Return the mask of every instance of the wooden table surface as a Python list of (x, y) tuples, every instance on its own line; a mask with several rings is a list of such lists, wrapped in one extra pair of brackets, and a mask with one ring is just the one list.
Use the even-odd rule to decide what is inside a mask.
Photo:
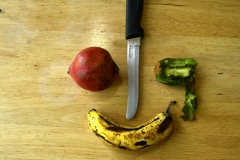
[[(140, 98), (138, 111), (134, 119), (129, 121), (125, 117), (127, 102), (127, 75), (125, 25), (125, 0), (21, 0), (0, 1), (0, 77), (0, 159), (6, 160), (11, 159), (26, 160), (30, 159), (49, 160), (112, 159), (200, 159), (240, 159), (240, 39), (240, 0), (194, 0), (190, 1), (178, 0), (145, 0), (142, 21), (142, 25), (145, 31), (145, 36), (141, 42), (140, 79)], [(170, 100), (176, 100), (177, 104), (172, 109), (174, 120), (174, 128), (172, 134), (162, 143), (145, 151), (126, 151), (106, 145), (96, 137), (88, 127), (86, 115), (90, 109), (95, 108), (109, 117), (118, 122), (134, 126), (153, 118), (156, 114), (165, 110)], [(108, 50), (120, 69), (120, 74), (116, 79), (111, 87), (101, 92), (92, 92), (84, 90), (77, 86), (67, 72), (69, 66), (79, 51), (90, 46), (99, 46)], [(160, 60), (169, 57), (173, 58), (180, 57), (184, 58), (189, 57), (193, 58), (199, 63), (196, 69), (197, 84), (198, 110), (196, 114), (197, 121), (184, 121), (180, 118), (185, 97), (183, 88), (166, 86), (156, 81), (153, 72), (155, 64)]]

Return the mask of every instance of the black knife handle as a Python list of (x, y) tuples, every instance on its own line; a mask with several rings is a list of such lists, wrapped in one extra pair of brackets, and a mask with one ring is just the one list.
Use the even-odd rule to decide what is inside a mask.
[(143, 0), (127, 0), (126, 3), (126, 39), (129, 39), (139, 37), (143, 37), (144, 33), (144, 31), (142, 27), (140, 25), (141, 18), (143, 7)]

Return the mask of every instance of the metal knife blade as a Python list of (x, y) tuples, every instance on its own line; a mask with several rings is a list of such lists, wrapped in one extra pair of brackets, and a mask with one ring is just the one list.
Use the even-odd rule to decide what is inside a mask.
[(136, 113), (138, 107), (139, 95), (139, 61), (140, 55), (139, 57), (140, 47), (140, 37), (136, 38), (135, 38), (127, 40), (128, 44), (127, 49), (128, 47), (127, 54), (128, 73), (128, 98), (127, 107), (126, 118), (128, 119), (132, 119)]
[(143, 7), (143, 0), (127, 0), (126, 7), (126, 29), (127, 49), (127, 54), (128, 74), (128, 97), (127, 108), (126, 117), (128, 120), (132, 119), (135, 115), (138, 107), (139, 95), (139, 64), (140, 54), (139, 56), (140, 50), (140, 37), (143, 37), (144, 33), (143, 29), (140, 25), (140, 21)]

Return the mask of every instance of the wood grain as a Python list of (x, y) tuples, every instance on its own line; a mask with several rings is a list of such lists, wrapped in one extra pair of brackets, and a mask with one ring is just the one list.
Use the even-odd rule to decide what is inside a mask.
[[(125, 0), (119, 0), (43, 0), (39, 1), (31, 0), (10, 0), (0, 2), (0, 63), (1, 67), (0, 74), (0, 159), (8, 160), (12, 159), (25, 160), (36, 159), (53, 160), (106, 159), (224, 159), (240, 159), (240, 111), (239, 107), (240, 89), (240, 5), (238, 0), (219, 0), (189, 1), (177, 0), (173, 1), (165, 0), (145, 0), (142, 20), (145, 36), (142, 40), (141, 46), (140, 75), (140, 98), (139, 107), (136, 117), (128, 122), (125, 117), (127, 98), (127, 81), (125, 23)], [(88, 127), (86, 115), (90, 109), (95, 108), (118, 122), (130, 125), (137, 125), (150, 119), (158, 113), (165, 110), (170, 100), (177, 100), (177, 104), (172, 109), (175, 124), (173, 132), (167, 140), (155, 147), (141, 152), (134, 152), (121, 150), (107, 146), (96, 137)], [(103, 92), (89, 92), (78, 87), (67, 73), (68, 67), (78, 52), (89, 46), (99, 46), (108, 50), (120, 69), (120, 74), (112, 86)], [(193, 122), (185, 122), (180, 118), (184, 100), (184, 89), (162, 85), (156, 81), (153, 72), (154, 67), (157, 61), (169, 57), (193, 57), (199, 64), (196, 69), (197, 83), (197, 92), (199, 107), (196, 116), (197, 120)]]

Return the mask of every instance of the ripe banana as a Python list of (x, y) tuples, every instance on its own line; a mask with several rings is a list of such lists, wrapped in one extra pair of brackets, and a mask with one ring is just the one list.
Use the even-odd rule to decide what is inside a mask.
[(172, 104), (176, 103), (176, 101), (171, 101), (166, 111), (157, 115), (152, 119), (145, 123), (141, 125), (134, 127), (127, 126), (119, 124), (113, 121), (107, 117), (100, 113), (94, 109), (90, 110), (87, 117), (88, 119), (88, 123), (90, 128), (95, 134), (97, 136), (102, 140), (115, 147), (122, 149), (139, 150), (148, 148), (162, 141), (169, 135), (172, 130), (173, 126), (172, 119), (172, 115), (170, 111), (170, 108)]

